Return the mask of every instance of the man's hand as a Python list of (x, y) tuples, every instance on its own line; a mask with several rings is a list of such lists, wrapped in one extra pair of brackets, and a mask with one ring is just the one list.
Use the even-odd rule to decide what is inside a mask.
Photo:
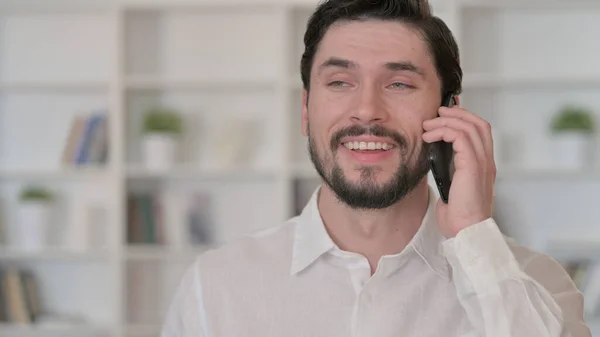
[(440, 106), (439, 117), (423, 122), (424, 129), (423, 140), (429, 143), (442, 140), (453, 144), (455, 173), (454, 173), (450, 190), (448, 205), (439, 200), (437, 207), (438, 220), (442, 233), (448, 238), (454, 237), (463, 229), (492, 217), (493, 200), (496, 172), (496, 168), (494, 160), (491, 126), (488, 122), (462, 108), (457, 106), (450, 108)]

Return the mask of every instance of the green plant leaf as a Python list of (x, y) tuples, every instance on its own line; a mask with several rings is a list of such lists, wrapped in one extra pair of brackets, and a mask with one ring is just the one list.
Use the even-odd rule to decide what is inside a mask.
[(47, 189), (42, 187), (36, 186), (30, 186), (23, 188), (20, 194), (20, 201), (52, 201), (53, 197), (52, 193)]
[(182, 131), (182, 118), (175, 110), (164, 107), (155, 107), (146, 111), (143, 123), (143, 131), (147, 133), (156, 132), (176, 134), (180, 134)]
[(551, 125), (553, 132), (559, 132), (574, 131), (586, 133), (591, 133), (595, 131), (595, 123), (590, 110), (583, 107), (572, 105), (567, 105), (561, 109), (557, 115), (553, 119)]

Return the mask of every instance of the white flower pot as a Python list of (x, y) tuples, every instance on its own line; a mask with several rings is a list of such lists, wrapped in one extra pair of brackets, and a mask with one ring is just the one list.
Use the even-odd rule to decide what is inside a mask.
[(560, 133), (557, 133), (552, 136), (550, 155), (554, 166), (554, 168), (561, 169), (578, 170), (586, 168), (591, 162), (590, 154), (591, 138), (588, 134), (574, 132), (564, 132)]
[(49, 230), (51, 223), (51, 205), (45, 202), (25, 201), (19, 204), (17, 211), (17, 221), (13, 229), (14, 237), (11, 241), (13, 246), (19, 250), (30, 251), (39, 251), (47, 248)]
[(177, 144), (175, 135), (164, 133), (149, 133), (144, 136), (142, 143), (143, 159), (146, 168), (152, 170), (167, 170), (173, 167), (176, 160)]

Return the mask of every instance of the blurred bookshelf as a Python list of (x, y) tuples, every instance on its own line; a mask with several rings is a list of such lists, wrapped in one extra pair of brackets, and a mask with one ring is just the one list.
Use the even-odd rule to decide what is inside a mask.
[[(0, 267), (24, 269), (35, 278), (42, 309), (39, 316), (28, 314), (24, 294), (12, 304), (21, 313), (1, 316), (0, 336), (158, 336), (163, 315), (181, 275), (199, 254), (247, 233), (277, 224), (299, 213), (319, 181), (306, 152), (306, 141), (300, 134), (301, 82), (298, 72), (305, 24), (317, 0), (186, 0), (44, 1), (3, 1), (0, 5), (0, 155)], [(595, 32), (600, 31), (600, 4), (594, 1), (513, 1), (433, 0), (434, 11), (446, 21), (459, 41), (465, 77), (461, 105), (489, 119), (497, 136), (499, 225), (520, 241), (562, 259), (567, 251), (590, 264), (600, 258), (600, 236), (594, 211), (600, 180), (600, 154), (594, 142), (591, 164), (561, 167), (566, 153), (553, 152), (549, 122), (566, 103), (587, 106), (598, 119), (600, 72), (596, 66), (600, 53)], [(44, 247), (26, 251), (14, 248), (21, 208), (20, 196), (28, 185), (45, 189), (53, 194), (51, 226)], [(146, 113), (153, 108), (173, 109), (182, 119), (175, 164), (165, 167), (149, 166), (144, 153), (143, 130)], [(595, 309), (590, 311), (596, 337), (600, 331)], [(13, 318), (27, 316), (37, 318), (23, 325)]]

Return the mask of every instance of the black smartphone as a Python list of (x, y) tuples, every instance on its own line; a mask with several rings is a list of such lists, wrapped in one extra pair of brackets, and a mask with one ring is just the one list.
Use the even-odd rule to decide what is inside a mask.
[[(441, 198), (444, 203), (448, 204), (450, 188), (454, 171), (454, 164), (453, 160), (454, 154), (452, 143), (448, 143), (443, 141), (439, 141), (431, 144), (429, 155), (430, 168), (431, 170)], [(456, 100), (454, 94), (449, 94), (444, 96), (442, 103), (442, 106), (451, 107), (456, 104)]]

